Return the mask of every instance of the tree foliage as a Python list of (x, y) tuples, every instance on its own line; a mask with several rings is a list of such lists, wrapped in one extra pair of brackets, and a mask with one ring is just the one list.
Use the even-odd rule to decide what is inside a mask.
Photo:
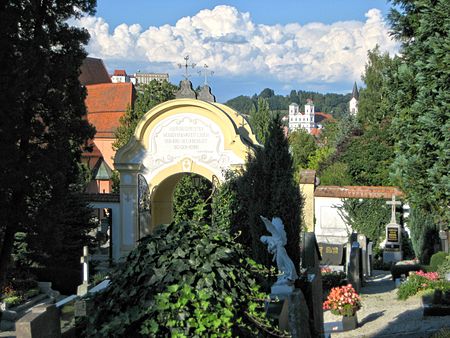
[(391, 120), (394, 113), (392, 110), (392, 105), (389, 99), (390, 90), (389, 83), (395, 63), (389, 56), (388, 52), (381, 53), (378, 45), (372, 50), (368, 50), (367, 61), (362, 78), (366, 86), (360, 89), (359, 96), (357, 119), (365, 129), (370, 129), (373, 127)]
[(433, 214), (441, 222), (447, 225), (450, 221), (450, 180), (449, 178), (450, 150), (450, 66), (449, 39), (450, 23), (447, 16), (450, 11), (450, 2), (446, 0), (396, 0), (392, 3), (400, 8), (391, 10), (390, 20), (394, 35), (402, 44), (402, 54), (395, 78), (397, 90), (391, 94), (395, 105), (396, 116), (393, 122), (395, 131), (396, 151), (394, 170), (396, 181), (406, 194), (411, 206)]
[(134, 133), (140, 119), (152, 108), (161, 103), (175, 98), (175, 94), (176, 86), (166, 81), (161, 81), (153, 80), (148, 84), (143, 86), (141, 91), (139, 91), (133, 107), (128, 107), (124, 115), (120, 119), (120, 124), (115, 133), (116, 140), (113, 144), (113, 148), (117, 150), (128, 143)]
[(302, 128), (301, 128), (289, 133), (288, 139), (290, 147), (290, 151), (292, 156), (295, 172), (299, 172), (300, 168), (306, 169), (309, 168), (309, 159), (311, 155), (316, 151), (317, 147), (316, 141), (312, 135)]
[(86, 55), (82, 45), (88, 42), (88, 34), (85, 30), (69, 26), (67, 20), (74, 17), (79, 17), (86, 13), (93, 14), (95, 5), (95, 0), (75, 0), (63, 2), (50, 0), (41, 2), (31, 1), (9, 1), (0, 3), (0, 45), (0, 63), (4, 66), (0, 76), (0, 155), (2, 159), (0, 166), (0, 220), (0, 284), (6, 276), (5, 271), (9, 264), (15, 233), (20, 232), (36, 234), (60, 226), (61, 220), (47, 219), (43, 218), (50, 205), (52, 209), (68, 202), (68, 194), (78, 177), (78, 163), (81, 153), (81, 145), (94, 136), (94, 130), (85, 119), (86, 110), (84, 105), (85, 91), (80, 85), (78, 78), (81, 64)]
[(256, 108), (251, 111), (250, 116), (250, 125), (251, 125), (256, 137), (260, 143), (264, 143), (267, 135), (270, 121), (270, 115), (268, 99), (263, 97), (259, 97), (257, 103)]
[(177, 223), (190, 220), (195, 221), (204, 221), (210, 224), (211, 216), (211, 201), (208, 201), (211, 195), (211, 184), (208, 180), (201, 176), (193, 174), (185, 174), (180, 180), (176, 186), (173, 196), (173, 202), (174, 222)]
[(358, 233), (362, 233), (374, 242), (374, 248), (385, 238), (385, 226), (390, 218), (390, 210), (383, 199), (365, 199), (361, 200), (357, 199), (345, 199), (341, 209), (341, 217), (343, 217), (346, 223), (350, 225), (352, 229)]
[(246, 223), (241, 229), (243, 235), (241, 239), (247, 247), (251, 248), (252, 259), (269, 267), (272, 263), (272, 258), (260, 240), (260, 236), (268, 234), (261, 220), (260, 215), (270, 218), (277, 216), (283, 220), (288, 240), (286, 247), (287, 252), (297, 268), (299, 264), (299, 243), (300, 231), (302, 227), (301, 218), (303, 203), (299, 190), (293, 179), (293, 166), (288, 144), (278, 120), (272, 119), (270, 123), (268, 136), (263, 148), (257, 148), (254, 155), (249, 158), (243, 174), (238, 181), (238, 192), (241, 204), (245, 211)]
[(111, 275), (111, 285), (103, 292), (94, 297), (93, 314), (89, 318), (86, 332), (88, 337), (161, 337), (165, 336), (180, 337), (244, 337), (265, 336), (268, 331), (276, 332), (264, 315), (264, 295), (258, 291), (259, 287), (254, 278), (258, 270), (256, 265), (244, 255), (242, 248), (234, 242), (229, 233), (224, 229), (195, 222), (182, 222), (162, 226), (150, 236), (141, 240), (137, 248), (130, 253), (125, 262)]
[(269, 109), (274, 112), (281, 112), (286, 113), (288, 109), (289, 104), (296, 103), (300, 105), (305, 104), (307, 99), (311, 99), (314, 101), (315, 111), (319, 111), (333, 114), (333, 116), (339, 118), (348, 114), (348, 104), (351, 98), (351, 94), (346, 94), (346, 95), (330, 93), (324, 94), (314, 92), (298, 90), (292, 90), (289, 95), (284, 96), (275, 94), (273, 90), (269, 88), (265, 88), (259, 95), (255, 95), (251, 97), (241, 95), (235, 98), (228, 100), (225, 104), (242, 113), (248, 115), (257, 105), (258, 99), (262, 97), (268, 100), (269, 104)]

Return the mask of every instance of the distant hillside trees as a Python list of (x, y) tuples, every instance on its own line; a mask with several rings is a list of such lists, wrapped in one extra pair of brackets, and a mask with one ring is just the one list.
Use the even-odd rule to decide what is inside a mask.
[(250, 114), (251, 110), (256, 107), (259, 98), (264, 98), (268, 100), (270, 110), (274, 112), (283, 113), (287, 113), (289, 104), (296, 103), (301, 106), (305, 104), (307, 99), (311, 98), (314, 102), (315, 107), (315, 111), (319, 111), (332, 114), (333, 116), (338, 118), (344, 116), (348, 111), (348, 103), (351, 98), (351, 94), (344, 95), (331, 93), (323, 94), (315, 92), (298, 90), (300, 91), (292, 90), (289, 95), (284, 96), (275, 94), (274, 90), (266, 87), (259, 95), (255, 95), (251, 97), (242, 95), (229, 100), (225, 104), (243, 114)]

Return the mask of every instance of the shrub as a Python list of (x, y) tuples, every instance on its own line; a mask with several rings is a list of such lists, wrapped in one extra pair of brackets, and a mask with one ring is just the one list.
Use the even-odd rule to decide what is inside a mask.
[(450, 255), (448, 255), (444, 261), (438, 268), (438, 273), (439, 273), (441, 277), (443, 277), (448, 273), (450, 273)]
[(264, 295), (260, 293), (253, 277), (259, 267), (246, 257), (240, 245), (236, 244), (227, 230), (195, 222), (182, 222), (161, 226), (151, 235), (142, 239), (137, 247), (130, 253), (125, 262), (112, 272), (110, 287), (93, 297), (93, 312), (86, 326), (86, 336), (91, 337), (144, 337), (227, 336), (259, 336), (266, 326), (270, 331), (275, 330), (264, 317)]
[(331, 290), (332, 288), (342, 286), (347, 284), (347, 280), (346, 275), (344, 272), (340, 271), (329, 271), (327, 272), (322, 272), (322, 279), (323, 291), (325, 292)]
[(416, 295), (420, 291), (431, 287), (431, 282), (424, 277), (415, 274), (412, 274), (408, 277), (407, 281), (401, 284), (398, 289), (397, 292), (398, 299), (405, 300), (410, 297)]
[(438, 271), (439, 266), (443, 264), (449, 254), (445, 252), (438, 252), (434, 254), (433, 254), (430, 260), (430, 267), (431, 271)]
[(5, 297), (2, 301), (10, 306), (15, 306), (21, 304), (23, 302), (23, 298), (20, 296), (8, 296), (10, 297)]
[(434, 223), (433, 217), (430, 213), (419, 208), (411, 207), (411, 214), (408, 221), (408, 226), (411, 231), (411, 240), (416, 257), (418, 257), (423, 264), (429, 264), (430, 258), (434, 252), (434, 248), (435, 244), (439, 243), (438, 226)]

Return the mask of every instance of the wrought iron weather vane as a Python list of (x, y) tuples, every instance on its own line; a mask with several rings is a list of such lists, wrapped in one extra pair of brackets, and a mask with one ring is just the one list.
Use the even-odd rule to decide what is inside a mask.
[(209, 68), (207, 64), (204, 64), (203, 68), (205, 69), (202, 71), (203, 70), (198, 71), (198, 73), (201, 77), (203, 72), (204, 77), (204, 85), (206, 85), (208, 84), (207, 80), (208, 76), (212, 76), (214, 73), (214, 71), (211, 71), (207, 69)]
[(183, 75), (187, 81), (190, 76), (188, 73), (188, 68), (190, 67), (194, 68), (196, 65), (195, 63), (189, 64), (188, 65), (189, 55), (184, 56), (185, 64), (178, 64), (179, 68), (185, 68), (185, 74)]

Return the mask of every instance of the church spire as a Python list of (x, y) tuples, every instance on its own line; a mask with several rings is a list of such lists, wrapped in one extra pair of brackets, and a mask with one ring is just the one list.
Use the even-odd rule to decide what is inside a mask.
[(356, 98), (354, 99), (359, 100), (359, 93), (356, 82), (355, 80), (352, 93), (352, 98)]

